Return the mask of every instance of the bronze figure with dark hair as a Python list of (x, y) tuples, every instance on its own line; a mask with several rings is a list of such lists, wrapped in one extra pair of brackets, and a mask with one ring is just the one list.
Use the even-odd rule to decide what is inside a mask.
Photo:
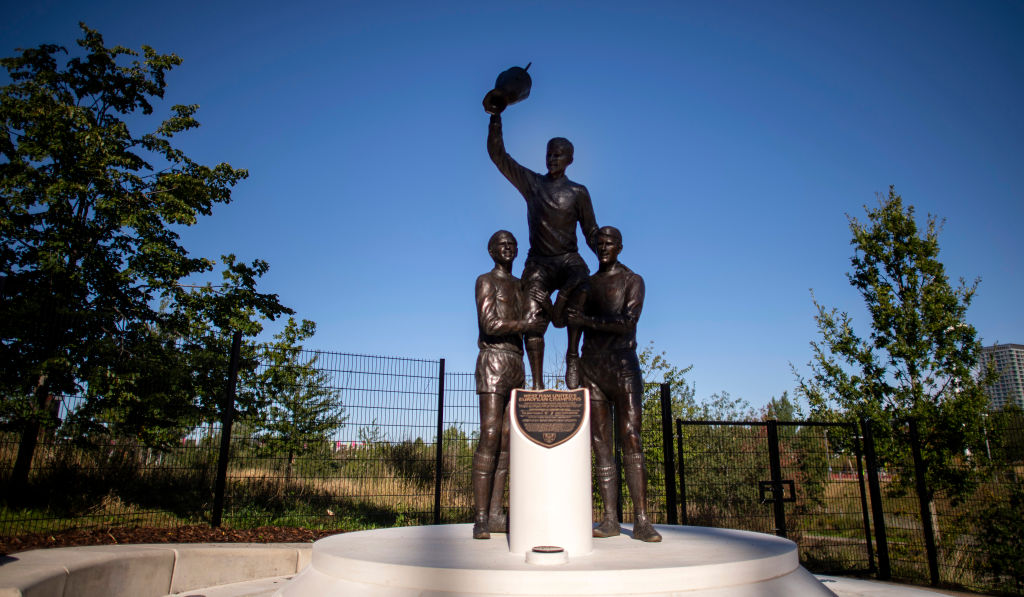
[[(623, 453), (623, 466), (627, 484), (634, 506), (633, 538), (649, 542), (661, 542), (661, 536), (652, 526), (646, 512), (647, 475), (641, 438), (643, 382), (636, 349), (636, 328), (643, 307), (645, 288), (643, 279), (617, 260), (622, 248), (622, 234), (615, 227), (602, 227), (595, 236), (599, 268), (582, 291), (582, 309), (569, 304), (566, 313), (569, 324), (584, 330), (580, 370), (582, 385), (590, 391), (592, 444), (596, 460), (596, 476), (604, 507), (601, 524), (593, 530), (594, 537), (610, 537), (621, 533), (617, 517), (618, 481), (615, 468), (612, 423), (616, 423)], [(555, 309), (555, 317), (561, 317)]]
[[(525, 168), (509, 156), (504, 147), (501, 116), (499, 110), (491, 113), (487, 143), (489, 155), (499, 170), (526, 200), (530, 246), (523, 272), (523, 282), (526, 288), (529, 302), (526, 316), (530, 324), (526, 332), (526, 348), (534, 389), (543, 389), (544, 334), (551, 319), (534, 296), (542, 294), (547, 299), (557, 290), (556, 308), (563, 309), (575, 300), (576, 291), (589, 275), (589, 269), (578, 252), (576, 226), (580, 226), (588, 245), (593, 249), (594, 238), (598, 228), (590, 196), (586, 187), (567, 178), (564, 171), (573, 162), (574, 148), (567, 139), (557, 137), (548, 141), (546, 156), (547, 174), (542, 175)], [(570, 322), (568, 326), (568, 343), (566, 357), (566, 382), (569, 388), (579, 387), (579, 356), (580, 330)]]
[(525, 380), (523, 357), (523, 333), (527, 325), (524, 315), (524, 300), (520, 280), (511, 274), (512, 264), (518, 253), (517, 241), (509, 231), (501, 230), (493, 234), (488, 243), (488, 252), (494, 262), (494, 269), (476, 278), (475, 293), (479, 329), (478, 342), (479, 353), (475, 372), (476, 390), (479, 396), (481, 424), (479, 442), (473, 459), (472, 474), (475, 513), (473, 536), (477, 539), (488, 539), (491, 532), (504, 532), (507, 526), (507, 516), (503, 511), (504, 488), (508, 474), (509, 458), (509, 401), (512, 389), (523, 387)]

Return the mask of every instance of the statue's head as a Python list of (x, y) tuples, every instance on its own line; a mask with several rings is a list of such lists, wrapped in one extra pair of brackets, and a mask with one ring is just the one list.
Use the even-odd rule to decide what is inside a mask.
[(599, 263), (603, 264), (614, 263), (622, 250), (622, 237), (621, 233), (617, 228), (610, 226), (604, 226), (599, 229), (596, 235), (595, 245)]
[(496, 264), (502, 263), (510, 265), (514, 260), (518, 254), (518, 247), (517, 242), (512, 233), (506, 230), (499, 230), (492, 235), (488, 242), (488, 253)]
[(564, 173), (565, 169), (573, 162), (574, 148), (572, 144), (568, 139), (561, 137), (551, 138), (547, 145), (546, 163), (549, 173), (556, 174)]

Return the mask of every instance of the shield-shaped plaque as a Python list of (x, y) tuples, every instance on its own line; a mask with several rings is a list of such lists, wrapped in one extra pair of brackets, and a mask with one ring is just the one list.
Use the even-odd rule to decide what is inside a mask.
[(571, 439), (582, 427), (585, 412), (586, 390), (582, 389), (572, 390), (556, 390), (516, 390), (513, 405), (513, 415), (518, 426), (531, 441), (546, 448), (555, 447)]

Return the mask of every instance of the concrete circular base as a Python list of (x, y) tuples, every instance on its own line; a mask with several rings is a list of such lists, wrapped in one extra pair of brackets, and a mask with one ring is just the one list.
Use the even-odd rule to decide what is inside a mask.
[(627, 524), (621, 537), (594, 540), (594, 550), (588, 555), (572, 557), (565, 564), (541, 566), (527, 562), (523, 554), (510, 553), (505, 535), (493, 535), (489, 541), (472, 540), (471, 525), (446, 525), (387, 529), (341, 534), (315, 542), (310, 565), (274, 595), (285, 597), (305, 597), (325, 595), (363, 595), (373, 597), (476, 595), (547, 596), (558, 595), (677, 595), (681, 593), (704, 596), (833, 595), (824, 585), (799, 565), (796, 544), (785, 539), (753, 532), (699, 527), (657, 526), (664, 542), (651, 544), (633, 540)]

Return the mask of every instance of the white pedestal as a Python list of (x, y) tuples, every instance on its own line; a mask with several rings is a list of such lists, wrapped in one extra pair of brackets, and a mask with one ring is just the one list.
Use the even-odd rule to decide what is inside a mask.
[[(510, 467), (509, 548), (512, 553), (524, 554), (539, 546), (555, 546), (563, 548), (570, 559), (587, 555), (593, 550), (592, 529), (591, 453), (589, 393), (584, 389), (583, 420), (579, 430), (563, 443), (550, 447), (543, 446), (530, 439), (520, 426), (514, 409), (511, 416), (510, 445)], [(515, 409), (519, 400), (530, 395), (530, 391), (514, 390), (510, 407)]]
[(655, 525), (664, 538), (662, 543), (645, 543), (631, 538), (631, 525), (624, 525), (621, 536), (594, 540), (594, 551), (587, 557), (573, 558), (563, 565), (539, 566), (526, 562), (522, 554), (511, 553), (499, 534), (486, 541), (472, 540), (472, 524), (381, 529), (335, 535), (315, 542), (310, 565), (276, 593), (276, 597), (320, 597), (330, 595), (358, 595), (362, 597), (523, 596), (616, 596), (639, 595), (646, 597), (762, 597), (772, 595), (835, 596), (799, 564), (796, 543), (771, 535), (724, 529)]

